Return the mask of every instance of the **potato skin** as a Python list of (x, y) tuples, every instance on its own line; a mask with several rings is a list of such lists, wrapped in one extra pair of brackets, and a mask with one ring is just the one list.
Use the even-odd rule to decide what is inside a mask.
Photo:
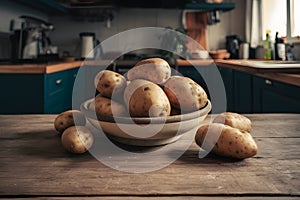
[(84, 126), (86, 123), (86, 119), (84, 115), (84, 114), (77, 110), (69, 110), (59, 114), (56, 118), (54, 122), (55, 129), (60, 133), (61, 133), (66, 129), (71, 126), (74, 126), (75, 124), (75, 120), (73, 119), (76, 119), (76, 125), (80, 126)]
[(94, 139), (92, 134), (90, 131), (90, 130), (83, 126), (71, 126), (64, 131), (62, 135), (61, 140), (63, 147), (69, 152), (79, 154), (83, 153), (90, 149), (93, 143)]
[(121, 74), (108, 70), (102, 70), (96, 75), (94, 80), (94, 84), (96, 88), (102, 96), (109, 98), (112, 98), (113, 94), (114, 95), (113, 99), (118, 101), (119, 100), (123, 101), (123, 93), (127, 84), (125, 77), (124, 78)]
[(162, 89), (157, 85), (149, 81), (140, 79), (137, 79), (130, 82), (130, 83), (126, 88), (124, 94), (124, 101), (127, 107), (129, 112), (132, 117), (154, 117), (169, 116), (171, 111), (170, 103), (166, 95)]
[(184, 112), (196, 111), (203, 107), (207, 104), (208, 98), (206, 93), (203, 88), (191, 79), (186, 77), (178, 76), (172, 76), (172, 77), (168, 79), (164, 86), (164, 91), (166, 94), (171, 104), (174, 108), (179, 109)]
[(217, 116), (216, 117), (213, 121), (213, 123), (223, 123), (226, 125), (228, 125), (234, 128), (239, 128), (237, 129), (243, 130), (249, 132), (251, 131), (251, 127), (252, 125), (251, 120), (244, 116), (237, 113), (229, 112), (224, 112), (226, 113), (222, 113)]
[(126, 114), (126, 110), (124, 105), (108, 98), (101, 96), (101, 94), (98, 94), (95, 98), (93, 102), (90, 104), (90, 108), (89, 109), (95, 110), (97, 116), (123, 116)]
[(157, 84), (162, 84), (168, 80), (166, 79), (169, 79), (171, 75), (171, 69), (168, 63), (164, 60), (160, 58), (150, 58), (141, 61), (137, 63), (134, 67), (129, 70), (127, 74), (127, 77), (129, 81), (137, 79), (144, 79)]
[(251, 157), (257, 154), (258, 148), (256, 143), (250, 133), (225, 125), (215, 123), (201, 126), (197, 131), (195, 138), (196, 143), (201, 147), (203, 143), (205, 137), (207, 134), (209, 126), (211, 130), (208, 134), (217, 134), (216, 130), (222, 129), (221, 134), (217, 141), (209, 140), (207, 142), (212, 145), (214, 145), (212, 152), (218, 155), (228, 157), (239, 159), (243, 159)]

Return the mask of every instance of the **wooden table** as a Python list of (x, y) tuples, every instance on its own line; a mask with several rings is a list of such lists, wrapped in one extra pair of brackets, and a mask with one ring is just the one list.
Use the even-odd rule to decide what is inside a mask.
[(60, 143), (60, 138), (54, 130), (53, 123), (56, 115), (0, 115), (0, 197), (26, 198), (81, 199), (87, 198), (96, 199), (148, 199), (244, 199), (300, 199), (300, 114), (252, 114), (247, 116), (253, 121), (253, 128), (252, 133), (258, 143), (259, 151), (255, 157), (240, 161), (226, 159), (210, 155), (202, 160), (198, 158), (199, 147), (193, 143), (187, 151), (176, 161), (170, 165), (160, 170), (142, 174), (136, 174), (117, 171), (104, 165), (88, 153), (81, 155), (75, 155), (65, 152)]

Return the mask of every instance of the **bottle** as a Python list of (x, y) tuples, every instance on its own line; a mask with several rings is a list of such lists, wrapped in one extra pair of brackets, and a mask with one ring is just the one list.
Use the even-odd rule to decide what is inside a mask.
[(286, 59), (285, 52), (285, 46), (284, 41), (283, 39), (278, 37), (278, 32), (276, 32), (275, 41), (275, 59), (278, 60), (284, 60)]
[(263, 43), (264, 45), (264, 59), (270, 60), (272, 55), (271, 54), (272, 51), (271, 46), (270, 32), (272, 31), (268, 30), (266, 32), (266, 38)]

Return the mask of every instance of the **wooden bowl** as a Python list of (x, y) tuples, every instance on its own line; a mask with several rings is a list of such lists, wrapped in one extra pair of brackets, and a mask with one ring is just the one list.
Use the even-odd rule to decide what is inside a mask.
[[(88, 121), (96, 128), (106, 134), (109, 138), (121, 143), (129, 145), (142, 146), (155, 146), (162, 145), (174, 142), (180, 138), (182, 134), (186, 133), (200, 126), (201, 122), (204, 120), (211, 109), (211, 104), (209, 100), (205, 107), (197, 111), (189, 113), (179, 115), (175, 115), (166, 117), (155, 117), (151, 118), (147, 117), (113, 117), (97, 116), (94, 110), (89, 109), (93, 99), (90, 99), (81, 104), (80, 110), (85, 114)], [(143, 131), (138, 131), (140, 127)], [(157, 130), (154, 135), (153, 130)]]
[(228, 53), (226, 49), (219, 49), (221, 50), (211, 51), (210, 50), (209, 55), (214, 59), (228, 59), (230, 57), (230, 53)]

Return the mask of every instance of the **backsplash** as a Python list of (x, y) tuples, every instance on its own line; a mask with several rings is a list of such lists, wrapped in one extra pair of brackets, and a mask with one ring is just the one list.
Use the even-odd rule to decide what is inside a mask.
[(55, 16), (50, 18), (50, 21), (55, 25), (55, 30), (50, 34), (53, 44), (59, 45), (59, 52), (68, 51), (74, 56), (78, 56), (79, 47), (80, 43), (79, 32), (95, 32), (98, 40), (103, 41), (111, 36), (119, 33), (126, 30), (141, 27), (171, 27), (175, 29), (181, 26), (180, 18), (181, 12), (180, 10), (146, 9), (120, 9), (115, 13), (114, 18), (111, 22), (110, 27), (111, 28), (107, 28), (106, 22), (98, 22), (76, 21), (69, 17), (59, 17)]
[[(98, 40), (102, 41), (111, 36), (126, 30), (141, 27), (170, 27), (174, 29), (182, 26), (182, 10), (174, 9), (128, 9), (123, 8), (118, 10), (114, 13), (114, 18), (111, 22), (111, 27), (107, 29), (106, 22), (99, 22), (77, 21), (72, 20), (70, 17), (56, 16), (49, 17), (49, 21), (53, 23), (56, 29), (50, 34), (53, 44), (59, 46), (59, 52), (68, 51), (72, 55), (77, 57), (79, 53), (80, 40), (79, 35), (80, 32), (95, 32)], [(236, 3), (236, 8), (229, 12), (221, 13), (221, 22), (211, 26), (207, 26), (207, 50), (213, 50), (221, 48), (225, 48), (225, 42), (226, 35), (237, 34), (243, 39), (245, 35), (245, 19), (244, 15), (245, 11), (245, 7), (244, 3), (238, 0), (233, 0), (229, 1)]]
[[(170, 27), (174, 29), (178, 28), (182, 26), (182, 10), (176, 9), (150, 9), (122, 8), (114, 11), (114, 17), (110, 24), (109, 29), (106, 22), (99, 22), (77, 21), (73, 20), (70, 16), (65, 15), (57, 16), (47, 16), (47, 14), (39, 11), (8, 0), (3, 0), (0, 9), (1, 16), (0, 21), (0, 32), (10, 34), (9, 28), (10, 20), (18, 17), (21, 15), (31, 15), (48, 21), (54, 24), (55, 30), (49, 34), (53, 44), (58, 47), (61, 56), (64, 51), (68, 51), (73, 56), (78, 57), (80, 53), (80, 43), (79, 32), (95, 32), (98, 40), (102, 41), (114, 35), (126, 30), (141, 27)], [(237, 34), (243, 39), (245, 35), (245, 19), (244, 15), (245, 11), (245, 4), (238, 0), (227, 0), (236, 4), (236, 8), (229, 12), (221, 13), (221, 23), (216, 24), (211, 26), (207, 26), (206, 33), (207, 37), (206, 41), (208, 50), (213, 50), (221, 48), (225, 48), (225, 39), (226, 35)], [(7, 58), (10, 53), (7, 48), (9, 45), (8, 35), (0, 35), (0, 58)]]
[(5, 60), (10, 59), (11, 45), (10, 46), (9, 34), (7, 33), (0, 32), (0, 60)]

